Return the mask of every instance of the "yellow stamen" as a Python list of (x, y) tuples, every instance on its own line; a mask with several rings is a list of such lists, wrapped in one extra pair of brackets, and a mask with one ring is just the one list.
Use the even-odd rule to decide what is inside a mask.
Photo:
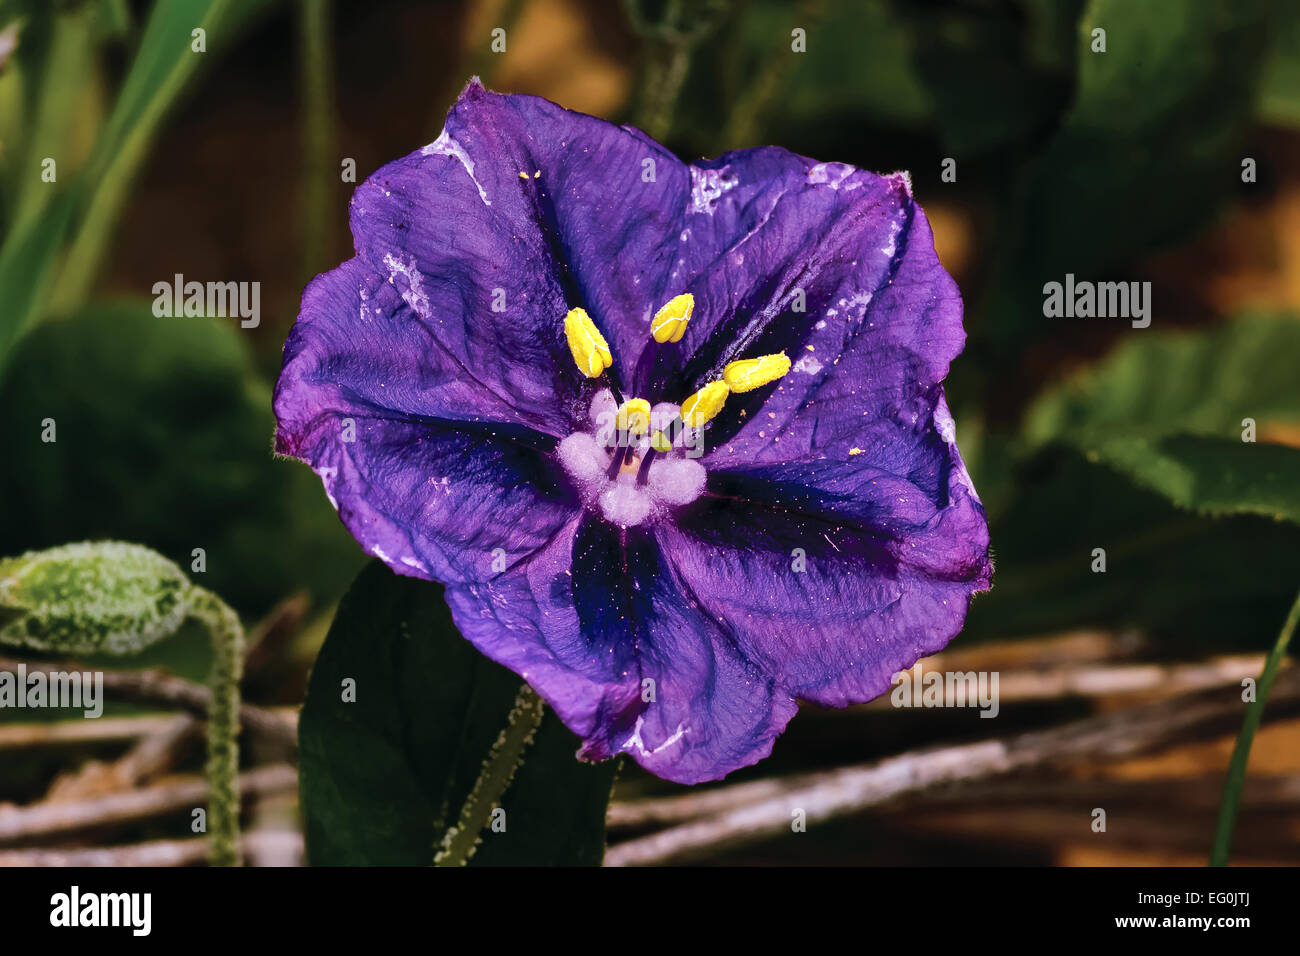
[(597, 379), (612, 363), (612, 355), (606, 341), (583, 308), (574, 308), (565, 317), (565, 331), (570, 349), (576, 364), (581, 372), (588, 377)]
[(705, 386), (684, 401), (681, 406), (681, 416), (686, 425), (693, 428), (699, 428), (712, 419), (722, 410), (730, 389), (725, 381), (715, 381)]
[(670, 452), (672, 448), (672, 443), (668, 436), (661, 430), (656, 430), (651, 437), (651, 445), (657, 452), (664, 453)]
[(635, 435), (643, 435), (648, 429), (650, 424), (651, 406), (647, 400), (639, 398), (634, 398), (626, 401), (618, 410), (616, 418), (617, 427), (620, 431)]
[(654, 340), (659, 343), (678, 342), (682, 337), (693, 312), (694, 300), (690, 293), (684, 293), (674, 297), (657, 312), (651, 323), (651, 329)]
[(732, 391), (740, 393), (751, 391), (783, 377), (792, 366), (789, 359), (783, 352), (759, 357), (735, 361), (728, 364), (723, 370), (723, 378)]

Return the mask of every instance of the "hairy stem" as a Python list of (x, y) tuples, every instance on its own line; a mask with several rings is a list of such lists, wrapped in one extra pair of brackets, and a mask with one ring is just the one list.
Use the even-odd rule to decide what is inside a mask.
[(1253, 738), (1261, 722), (1264, 708), (1272, 685), (1287, 651), (1291, 637), (1300, 621), (1300, 593), (1298, 593), (1277, 640), (1265, 663), (1257, 684), (1255, 700), (1247, 704), (1246, 715), (1229, 764), (1210, 860), (1211, 866), (1227, 866)]
[(491, 749), (454, 825), (447, 830), (433, 861), (435, 866), (465, 866), (475, 852), (482, 832), (509, 787), (525, 751), (532, 741), (544, 714), (544, 701), (525, 683), (515, 700), (504, 727)]
[(239, 823), (238, 747), (240, 687), (243, 665), (244, 632), (236, 613), (215, 595), (201, 588), (194, 588), (191, 599), (190, 615), (206, 625), (212, 637), (214, 656), (211, 696), (208, 715), (208, 759), (206, 769), (209, 787), (208, 825), (210, 837), (210, 860), (213, 866), (236, 866), (240, 864)]

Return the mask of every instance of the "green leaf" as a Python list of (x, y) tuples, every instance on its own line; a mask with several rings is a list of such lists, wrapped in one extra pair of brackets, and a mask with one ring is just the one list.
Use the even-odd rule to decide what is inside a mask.
[[(1011, 473), (1015, 491), (989, 519), (996, 566), (994, 590), (972, 602), (963, 639), (997, 639), (1084, 627), (1137, 628), (1185, 656), (1234, 649), (1261, 649), (1269, 645), (1300, 581), (1300, 526), (1246, 514), (1212, 518), (1181, 509), (1164, 496), (1143, 488), (1108, 464), (1091, 462), (1070, 447), (1053, 446), (1013, 465)], [(1093, 572), (1094, 550), (1105, 549), (1106, 572)]]
[[(1088, 281), (1123, 279), (1134, 259), (1174, 243), (1211, 220), (1222, 201), (1240, 187), (1241, 145), (1252, 121), (1271, 24), (1269, 0), (1216, 3), (1211, 0), (1090, 0), (1078, 22), (1074, 40), (1078, 69), (1074, 100), (1052, 135), (1012, 183), (999, 205), (1005, 230), (985, 310), (992, 321), (973, 329), (972, 348), (995, 378), (1017, 361), (1028, 341), (1061, 329), (1060, 324), (1043, 320), (1042, 285), (1071, 273)], [(1105, 30), (1106, 52), (1092, 52), (1094, 29)]]
[[(999, 5), (959, 3), (918, 4), (894, 0), (899, 17), (907, 23), (915, 70), (927, 89), (943, 147), (964, 163), (992, 151), (1017, 144), (1023, 150), (1044, 136), (1065, 105), (1077, 52), (1072, 41), (1083, 0), (1027, 0)], [(848, 33), (842, 40), (853, 43), (858, 37)]]
[[(74, 177), (102, 118), (97, 108), (97, 52), (95, 48), (95, 17), (90, 9), (76, 9), (54, 16), (47, 10), (25, 25), (19, 35), (24, 87), (28, 102), (21, 142), (12, 145), (22, 147), (21, 162), (7, 170), (17, 198), (7, 228), (15, 230), (25, 228)], [(43, 181), (43, 162), (48, 158), (56, 161), (56, 182)]]
[[(430, 865), (448, 827), (454, 823), (517, 699), (520, 678), (483, 657), (456, 632), (439, 585), (398, 577), (376, 561), (360, 575), (344, 599), (316, 663), (300, 723), (301, 791), (309, 860), (316, 865)], [(583, 765), (574, 758), (579, 742), (552, 714), (547, 714), (504, 796), (506, 832), (485, 831), (473, 864), (594, 864), (603, 854), (604, 817), (615, 764)], [(354, 682), (355, 701), (344, 700), (346, 681)]]
[(189, 611), (191, 586), (176, 564), (147, 548), (123, 542), (86, 542), (33, 552), (0, 561), (0, 644), (70, 655), (103, 652), (114, 654), (132, 654), (175, 632)]
[(0, 300), (6, 304), (0, 312), (0, 382), (2, 382), (16, 342), (35, 322), (54, 270), (56, 258), (69, 228), (74, 207), (74, 195), (65, 192), (55, 199), (44, 215), (28, 217), (22, 227), (9, 233), (0, 249)]
[(1292, 3), (1279, 3), (1277, 7), (1277, 16), (1272, 35), (1271, 49), (1266, 63), (1260, 94), (1259, 107), (1260, 118), (1266, 122), (1293, 127), (1300, 126), (1300, 7)]
[[(86, 164), (60, 199), (60, 206), (43, 216), (26, 217), (21, 230), (10, 232), (0, 250), (0, 299), (6, 306), (0, 313), (0, 379), (5, 375), (14, 343), (48, 311), (65, 312), (80, 304), (92, 286), (119, 213), (161, 123), (194, 71), (232, 37), (238, 24), (266, 7), (271, 0), (171, 0), (155, 4), (116, 102)], [(192, 31), (202, 28), (208, 32), (208, 54), (191, 50)], [(56, 284), (50, 281), (66, 236), (71, 243)], [(47, 289), (54, 289), (47, 303)]]
[(1108, 462), (1144, 486), (1162, 494), (1182, 508), (1209, 515), (1252, 514), (1300, 523), (1300, 449), (1264, 443), (1245, 443), (1237, 439), (1184, 435), (1175, 435), (1161, 438), (1117, 437), (1099, 441), (1088, 453), (1095, 459)]
[[(270, 441), (275, 427), (268, 386), (255, 375), (245, 344), (246, 335), (233, 320), (154, 317), (146, 303), (99, 304), (67, 319), (41, 325), (19, 345), (9, 376), (0, 385), (0, 433), (6, 436), (4, 468), (0, 468), (0, 500), (23, 505), (0, 509), (0, 554), (47, 547), (87, 537), (137, 541), (192, 569), (195, 548), (203, 548), (206, 570), (194, 578), (250, 617), (260, 615), (289, 593), (307, 586), (321, 601), (331, 601), (344, 591), (365, 559), (330, 507), (316, 476), (298, 464), (272, 458)], [(46, 437), (42, 422), (52, 420), (55, 434)]]
[[(130, 69), (82, 179), (84, 199), (66, 263), (51, 304), (52, 311), (61, 312), (80, 304), (92, 287), (118, 215), (161, 122), (189, 80), (208, 57), (218, 55), (223, 45), (230, 42), (240, 22), (265, 7), (270, 0), (172, 0), (154, 5)], [(194, 30), (205, 30), (205, 52), (196, 52), (192, 47)]]
[[(1238, 181), (1234, 151), (1248, 125), (1269, 32), (1267, 0), (1242, 0), (1229, 4), (1180, 0), (1090, 0), (1079, 22), (1077, 98), (1037, 167), (1025, 207), (1035, 228), (1026, 249), (1053, 271), (1060, 265), (1081, 273), (1181, 234), (1206, 220), (1214, 210), (1213, 199), (1230, 191)], [(1092, 53), (1092, 30), (1106, 30), (1106, 52)]]
[(1212, 515), (1243, 513), (1300, 522), (1300, 448), (1241, 439), (1250, 420), (1256, 429), (1265, 424), (1300, 422), (1300, 389), (1295, 369), (1300, 366), (1300, 321), (1253, 318), (1200, 334), (1140, 333), (1083, 377), (1047, 392), (1030, 409), (1026, 430), (1031, 443), (1063, 442), (1078, 448), (1091, 460), (1107, 464), (1186, 509)]
[[(1255, 317), (1196, 334), (1137, 330), (1102, 362), (1043, 394), (1030, 408), (1024, 429), (1028, 450), (1014, 470), (1015, 492), (990, 514), (997, 556), (997, 588), (973, 606), (965, 633), (1000, 636), (1084, 625), (1136, 626), (1176, 640), (1185, 651), (1190, 642), (1257, 647), (1269, 639), (1300, 578), (1300, 449), (1266, 441), (1271, 433), (1288, 434), (1300, 417), (1300, 396), (1295, 371), (1300, 364), (1300, 322)], [(1242, 442), (1243, 419), (1255, 420), (1258, 442)], [(1106, 573), (1092, 572), (1093, 552), (1106, 551)]]

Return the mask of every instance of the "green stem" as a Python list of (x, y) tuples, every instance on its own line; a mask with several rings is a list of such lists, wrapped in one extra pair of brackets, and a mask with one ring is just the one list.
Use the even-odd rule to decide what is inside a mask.
[(337, 166), (334, 147), (334, 123), (331, 20), (331, 0), (299, 0), (298, 15), (300, 54), (300, 84), (303, 119), (303, 192), (300, 279), (303, 285), (329, 264), (326, 260), (331, 246), (333, 220), (330, 197)]
[(1247, 705), (1246, 715), (1230, 761), (1210, 859), (1210, 866), (1227, 866), (1250, 752), (1255, 733), (1261, 722), (1264, 707), (1273, 682), (1284, 658), (1292, 635), (1300, 621), (1300, 593), (1296, 599), (1260, 675), (1256, 690), (1256, 699)]
[(190, 615), (206, 625), (212, 637), (214, 656), (211, 700), (208, 717), (208, 759), (206, 768), (209, 784), (208, 825), (211, 845), (210, 862), (215, 866), (238, 866), (241, 862), (239, 845), (238, 724), (244, 641), (244, 631), (236, 613), (215, 595), (201, 588), (194, 588), (191, 597)]
[[(777, 93), (783, 89), (789, 76), (799, 61), (800, 54), (794, 53), (788, 46), (789, 38), (785, 37), (776, 52), (769, 56), (750, 84), (736, 100), (715, 151), (719, 153), (729, 150), (753, 145), (758, 133), (760, 122)], [(824, 14), (824, 0), (804, 0), (797, 9), (795, 23), (811, 32)]]
[(465, 866), (476, 850), (480, 836), (509, 786), (527, 748), (531, 743), (544, 714), (544, 702), (526, 683), (521, 689), (508, 716), (506, 724), (491, 749), (454, 825), (447, 830), (433, 861), (435, 866)]
[[(142, 65), (139, 50), (107, 123), (96, 142), (92, 156), (76, 181), (83, 204), (73, 237), (47, 309), (52, 313), (66, 313), (84, 301), (92, 289), (112, 237), (113, 229), (133, 183), (148, 156), (149, 148), (166, 114), (204, 58), (190, 53), (167, 60), (159, 54), (158, 41), (182, 10), (155, 5), (139, 47), (166, 64), (158, 75), (146, 71), (154, 61)], [(212, 0), (202, 20), (192, 25), (212, 32), (221, 22), (231, 0)]]
[(672, 130), (675, 107), (689, 67), (692, 46), (684, 41), (675, 41), (664, 45), (657, 51), (651, 54), (651, 61), (647, 64), (641, 126), (652, 138), (661, 141), (667, 138)]
[(671, 133), (675, 108), (688, 72), (693, 52), (698, 43), (714, 29), (726, 11), (731, 0), (707, 0), (688, 4), (680, 0), (668, 0), (661, 21), (652, 23), (643, 16), (637, 0), (624, 0), (625, 11), (632, 29), (643, 41), (643, 79), (636, 124), (653, 138), (662, 141)]

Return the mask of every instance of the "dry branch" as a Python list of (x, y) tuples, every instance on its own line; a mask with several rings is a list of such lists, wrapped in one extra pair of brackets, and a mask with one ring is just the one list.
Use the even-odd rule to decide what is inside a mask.
[[(104, 694), (113, 698), (140, 703), (183, 709), (200, 717), (205, 717), (212, 692), (207, 686), (156, 669), (144, 670), (102, 670)], [(275, 712), (250, 704), (240, 706), (240, 723), (245, 730), (294, 749), (296, 745), (296, 727)], [(41, 673), (49, 674), (60, 669), (52, 665), (24, 662), (28, 674)], [(0, 670), (18, 671), (19, 662), (0, 658)]]
[[(60, 867), (160, 867), (186, 866), (206, 863), (211, 844), (203, 837), (179, 840), (160, 840), (123, 846), (100, 848), (52, 849), (40, 848), (0, 852), (0, 867), (30, 867), (37, 866)], [(301, 861), (303, 857), (303, 839), (300, 833), (290, 831), (252, 831), (240, 838), (243, 855), (251, 865), (258, 865), (258, 861), (271, 857)]]
[(0, 751), (49, 746), (79, 745), (89, 743), (119, 743), (163, 731), (172, 721), (172, 715), (148, 715), (125, 717), (104, 717), (93, 719), (78, 718), (73, 720), (30, 724), (0, 724)]
[[(929, 790), (1083, 758), (1125, 758), (1153, 752), (1173, 743), (1184, 743), (1234, 732), (1240, 727), (1244, 706), (1237, 688), (1224, 688), (1120, 710), (1046, 730), (1027, 732), (1006, 738), (910, 752), (869, 765), (795, 777), (782, 782), (782, 791), (651, 835), (611, 846), (604, 861), (610, 866), (665, 863), (790, 832), (793, 811), (802, 811), (808, 824), (848, 815)], [(1269, 702), (1268, 718), (1275, 719), (1300, 713), (1300, 668), (1290, 668), (1278, 676)], [(739, 790), (734, 786), (713, 793)]]
[[(208, 796), (208, 782), (199, 777), (187, 777), (143, 789), (110, 794), (93, 799), (75, 802), (43, 801), (25, 806), (0, 808), (0, 845), (138, 821), (205, 806)], [(240, 775), (240, 789), (245, 799), (297, 790), (296, 769), (286, 763), (259, 768)]]

